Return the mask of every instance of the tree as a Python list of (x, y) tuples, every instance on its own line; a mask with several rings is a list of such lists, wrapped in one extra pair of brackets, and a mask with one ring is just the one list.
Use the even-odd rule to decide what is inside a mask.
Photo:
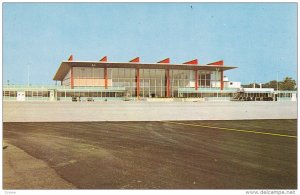
[(272, 88), (276, 90), (277, 90), (277, 81), (275, 80), (273, 80), (264, 84), (262, 84), (262, 87), (265, 88)]
[[(262, 84), (262, 88), (274, 88), (272, 89), (277, 90), (277, 86), (278, 86), (278, 90), (296, 90), (296, 81), (294, 80), (290, 77), (286, 77), (283, 81), (279, 81), (273, 80), (266, 83)], [(249, 84), (242, 85), (242, 87), (247, 88), (253, 88), (253, 83)], [(259, 88), (259, 86), (260, 85), (256, 84), (256, 88)]]
[[(255, 83), (249, 83), (251, 84), (240, 85), (244, 88), (253, 88), (253, 84)], [(255, 84), (255, 88), (259, 88), (260, 87), (259, 84)]]
[(283, 80), (285, 81), (280, 82), (279, 85), (279, 89), (282, 90), (296, 90), (296, 81), (294, 80), (290, 77), (287, 77)]

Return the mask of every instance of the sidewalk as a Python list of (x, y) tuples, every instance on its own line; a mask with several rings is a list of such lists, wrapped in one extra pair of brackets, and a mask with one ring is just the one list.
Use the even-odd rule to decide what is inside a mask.
[(10, 189), (72, 189), (76, 188), (75, 186), (61, 178), (57, 173), (44, 162), (31, 156), (19, 148), (5, 142), (3, 146), (9, 146), (5, 149), (3, 149), (3, 189), (7, 190)]

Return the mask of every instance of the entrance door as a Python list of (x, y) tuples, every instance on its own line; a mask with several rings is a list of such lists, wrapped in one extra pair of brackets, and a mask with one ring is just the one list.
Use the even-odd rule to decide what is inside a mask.
[(25, 101), (25, 92), (17, 92), (17, 101)]

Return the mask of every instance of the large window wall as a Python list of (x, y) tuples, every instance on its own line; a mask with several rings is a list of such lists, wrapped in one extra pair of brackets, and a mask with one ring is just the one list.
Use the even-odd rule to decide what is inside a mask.
[(191, 93), (188, 92), (184, 93), (180, 93), (179, 97), (186, 98), (205, 98), (207, 100), (230, 100), (231, 96), (232, 98), (234, 94), (234, 92), (200, 92), (196, 93), (190, 92)]
[(140, 97), (165, 97), (166, 95), (166, 71), (163, 69), (140, 69)]
[(62, 83), (63, 86), (70, 86), (70, 82), (71, 72), (69, 69), (69, 71), (63, 80)]
[(198, 71), (201, 72), (198, 75), (198, 81), (200, 88), (211, 88), (211, 72), (205, 71), (200, 71), (202, 72)]
[(124, 100), (125, 92), (123, 91), (116, 91), (118, 90), (112, 91), (98, 91), (80, 90), (76, 89), (78, 90), (63, 90), (57, 91), (57, 100), (62, 101), (98, 101), (117, 100)]
[(29, 89), (25, 90), (23, 89), (18, 91), (16, 90), (5, 90), (4, 88), (3, 93), (3, 99), (6, 100), (16, 100), (18, 95), (17, 96), (18, 92), (26, 93), (25, 94), (25, 100), (49, 100), (50, 95), (50, 91), (49, 90), (37, 89)]
[[(150, 97), (166, 97), (167, 91), (167, 71), (169, 71), (170, 90), (169, 97), (181, 97), (179, 91), (184, 88), (189, 89), (195, 89), (195, 70), (176, 70), (172, 69), (168, 70), (162, 69), (139, 69), (140, 87), (139, 94), (137, 94), (137, 69), (133, 68), (107, 68), (107, 87), (112, 89), (113, 88), (121, 90), (125, 89), (126, 93), (125, 94), (126, 97), (136, 97), (138, 96), (147, 98)], [(73, 67), (74, 87), (105, 87), (105, 68), (87, 67)], [(213, 89), (220, 88), (221, 73), (218, 71), (210, 71), (198, 70), (197, 78), (198, 90), (202, 88), (211, 88)], [(69, 86), (70, 84), (70, 71), (66, 76), (63, 82), (64, 85)]]
[[(166, 91), (166, 74), (164, 69), (139, 69), (140, 85), (139, 96), (144, 98), (155, 97), (165, 97)], [(127, 97), (136, 97), (137, 87), (136, 82), (137, 70), (132, 68), (108, 68), (108, 80), (111, 78), (113, 87), (121, 88), (125, 88), (127, 93), (126, 94)]]
[(17, 91), (15, 91), (7, 90), (3, 89), (3, 100), (16, 100), (17, 96)]
[(128, 97), (132, 97), (136, 96), (136, 70), (132, 68), (108, 68), (108, 82), (109, 80), (111, 81), (111, 85), (107, 85), (120, 89), (125, 88), (126, 92), (125, 96)]
[(195, 74), (194, 70), (170, 70), (170, 96), (173, 97), (179, 97), (178, 89), (181, 88), (188, 88), (195, 87)]
[(198, 83), (200, 88), (219, 88), (220, 86), (221, 73), (218, 71), (198, 71)]
[(105, 85), (104, 74), (104, 68), (86, 67), (73, 67), (73, 74), (74, 82), (74, 86), (81, 86), (90, 87), (99, 86), (103, 86)]

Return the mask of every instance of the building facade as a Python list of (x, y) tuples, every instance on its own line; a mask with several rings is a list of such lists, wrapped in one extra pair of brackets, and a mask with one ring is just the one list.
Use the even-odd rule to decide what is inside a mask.
[[(169, 58), (163, 60), (156, 63), (141, 63), (138, 57), (128, 62), (109, 62), (106, 56), (99, 61), (74, 61), (72, 54), (68, 60), (61, 63), (53, 79), (60, 84), (53, 86), (29, 86), (9, 85), (3, 86), (3, 100), (32, 101), (100, 101), (123, 100), (130, 100), (169, 99), (181, 99), (179, 98), (190, 99), (197, 98), (197, 100), (230, 100), (236, 98), (241, 86), (241, 82), (231, 82), (224, 74), (225, 71), (236, 68), (233, 66), (225, 66), (223, 61), (219, 61), (203, 65), (199, 64), (197, 59), (179, 64), (171, 64)], [(283, 97), (293, 97), (286, 92)], [(248, 97), (248, 93), (242, 95), (242, 97)], [(269, 94), (262, 96), (271, 96)]]
[[(97, 94), (92, 92), (89, 94), (73, 94), (76, 98), (89, 97), (94, 99), (101, 98), (121, 97), (134, 98), (163, 98), (212, 97), (216, 96), (216, 93), (225, 94), (224, 96), (231, 96), (235, 89), (229, 86), (224, 87), (224, 71), (236, 68), (232, 66), (224, 66), (224, 61), (219, 61), (205, 65), (199, 65), (197, 59), (180, 64), (171, 64), (169, 58), (163, 60), (156, 63), (140, 63), (140, 59), (136, 58), (128, 62), (118, 63), (120, 62), (108, 62), (106, 56), (102, 58), (99, 62), (79, 61), (73, 61), (73, 56), (70, 56), (69, 60), (62, 62), (53, 79), (60, 82), (62, 86), (75, 90), (77, 89), (96, 90)], [(61, 94), (60, 91), (57, 97), (70, 97), (71, 94)]]

